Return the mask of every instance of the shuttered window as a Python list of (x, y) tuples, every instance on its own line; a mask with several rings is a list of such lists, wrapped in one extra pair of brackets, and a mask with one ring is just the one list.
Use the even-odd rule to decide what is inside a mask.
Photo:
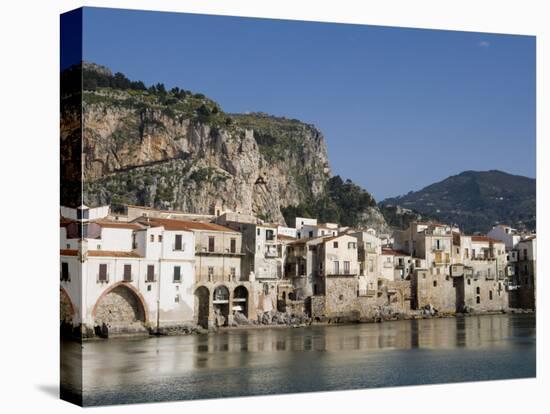
[(107, 264), (100, 264), (99, 267), (99, 271), (98, 280), (101, 282), (107, 282), (108, 280), (107, 268)]
[(236, 253), (236, 239), (232, 238), (231, 240), (230, 238), (230, 252), (232, 253)]
[(123, 276), (123, 280), (126, 282), (131, 282), (132, 280), (132, 268), (131, 264), (126, 264), (124, 265)]
[(61, 281), (70, 281), (69, 269), (68, 264), (67, 262), (62, 262), (61, 271)]
[(147, 268), (147, 282), (153, 282), (155, 281), (154, 266), (155, 265), (148, 265)]
[(208, 240), (208, 251), (210, 252), (214, 252), (215, 248), (215, 238), (213, 237), (209, 237)]
[(176, 236), (175, 234), (175, 250), (182, 250), (182, 236), (181, 234), (177, 234)]
[(181, 281), (181, 267), (179, 266), (174, 266), (174, 270), (173, 281), (176, 283)]

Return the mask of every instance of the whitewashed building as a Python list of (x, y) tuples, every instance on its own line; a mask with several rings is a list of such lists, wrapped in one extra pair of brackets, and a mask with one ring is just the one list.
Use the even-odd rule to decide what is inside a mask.
[(64, 218), (61, 222), (61, 248), (60, 252), (61, 268), (60, 275), (61, 283), (62, 321), (75, 327), (80, 326), (84, 335), (93, 332), (100, 335), (124, 332), (135, 332), (160, 329), (167, 326), (194, 323), (194, 299), (193, 290), (195, 278), (194, 263), (194, 233), (176, 222), (160, 226), (135, 223), (120, 222), (103, 219), (82, 219), (76, 221)]

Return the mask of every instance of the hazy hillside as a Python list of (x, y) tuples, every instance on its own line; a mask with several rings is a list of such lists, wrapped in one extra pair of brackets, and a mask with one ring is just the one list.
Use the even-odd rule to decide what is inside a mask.
[(521, 229), (536, 229), (536, 180), (531, 178), (509, 174), (501, 171), (492, 170), (490, 171), (465, 171), (457, 175), (449, 177), (442, 181), (428, 186), (416, 192), (410, 192), (405, 195), (384, 200), (380, 204), (381, 206), (396, 205), (428, 215), (449, 223), (455, 223), (468, 232), (480, 231), (485, 232), (497, 223), (505, 223)]

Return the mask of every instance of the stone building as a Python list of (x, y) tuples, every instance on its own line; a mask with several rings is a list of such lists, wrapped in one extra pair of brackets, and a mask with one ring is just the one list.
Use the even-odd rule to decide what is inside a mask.
[(534, 310), (536, 307), (536, 262), (537, 260), (536, 235), (531, 235), (522, 239), (517, 245), (518, 260), (516, 266), (516, 289), (511, 292), (513, 297), (512, 299), (518, 308), (530, 309)]

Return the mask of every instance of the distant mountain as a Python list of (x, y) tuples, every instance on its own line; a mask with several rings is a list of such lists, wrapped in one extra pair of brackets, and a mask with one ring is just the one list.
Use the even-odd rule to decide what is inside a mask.
[(459, 225), (466, 232), (486, 232), (494, 225), (499, 223), (508, 224), (519, 229), (532, 230), (536, 229), (536, 179), (510, 174), (496, 170), (488, 171), (465, 171), (428, 186), (418, 191), (412, 191), (405, 195), (383, 200), (380, 204), (382, 211), (387, 210), (389, 206), (399, 206), (406, 209), (411, 209), (418, 213), (436, 218), (443, 222)]

